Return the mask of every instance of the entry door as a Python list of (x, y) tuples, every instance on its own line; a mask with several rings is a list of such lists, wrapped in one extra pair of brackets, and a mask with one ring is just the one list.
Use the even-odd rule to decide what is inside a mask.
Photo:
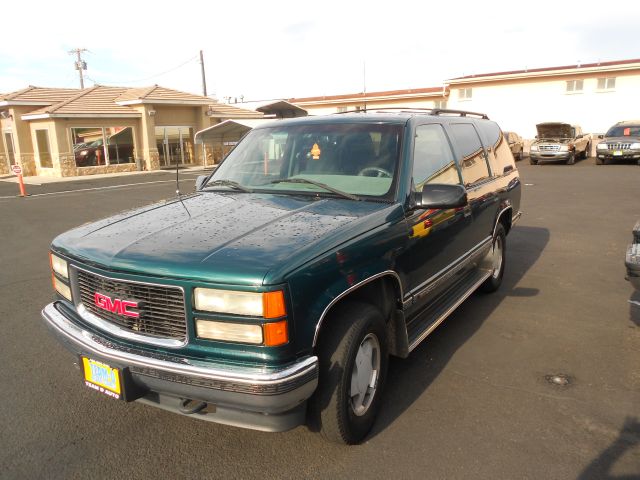
[[(412, 310), (419, 310), (431, 297), (426, 293), (442, 289), (448, 281), (444, 273), (472, 247), (465, 235), (471, 225), (472, 217), (468, 208), (419, 210), (411, 211), (406, 217), (409, 231), (406, 247), (398, 260), (398, 266), (407, 280), (408, 290), (416, 300)], [(419, 193), (426, 184), (447, 184), (462, 185), (461, 177), (446, 134), (441, 124), (434, 124), (417, 125), (415, 135), (413, 173), (413, 191)], [(431, 291), (431, 285), (439, 287)]]

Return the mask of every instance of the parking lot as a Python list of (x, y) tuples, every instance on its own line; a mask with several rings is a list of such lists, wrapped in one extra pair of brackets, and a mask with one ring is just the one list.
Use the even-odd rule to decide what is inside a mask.
[[(6, 334), (0, 336), (0, 426), (0, 478), (484, 478), (491, 479), (540, 478), (623, 479), (640, 478), (640, 309), (629, 305), (634, 290), (624, 278), (624, 257), (634, 223), (640, 218), (640, 168), (636, 165), (597, 166), (591, 157), (572, 166), (556, 165), (530, 166), (527, 159), (517, 163), (523, 183), (522, 219), (507, 238), (507, 266), (502, 289), (489, 296), (474, 294), (406, 360), (392, 359), (381, 415), (364, 445), (343, 447), (327, 443), (303, 426), (287, 433), (269, 434), (202, 422), (135, 403), (128, 404), (103, 397), (83, 386), (72, 356), (49, 335), (40, 317), (40, 309), (53, 298), (47, 253), (51, 238), (70, 228), (116, 212), (175, 196), (175, 177), (169, 172), (27, 186), (29, 198), (17, 198), (17, 185), (0, 181), (0, 318)], [(181, 174), (181, 190), (191, 192), (197, 171)], [(569, 379), (567, 386), (553, 383), (553, 376)]]

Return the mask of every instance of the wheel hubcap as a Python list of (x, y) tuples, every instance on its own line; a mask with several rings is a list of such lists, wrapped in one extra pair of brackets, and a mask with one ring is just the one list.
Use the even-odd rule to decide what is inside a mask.
[(492, 278), (498, 278), (501, 270), (503, 257), (503, 241), (501, 236), (497, 236), (493, 244), (492, 274)]
[(362, 416), (367, 412), (375, 396), (378, 382), (380, 366), (380, 345), (378, 339), (373, 333), (369, 333), (362, 341), (358, 349), (355, 360), (351, 376), (350, 399), (351, 408), (356, 416)]

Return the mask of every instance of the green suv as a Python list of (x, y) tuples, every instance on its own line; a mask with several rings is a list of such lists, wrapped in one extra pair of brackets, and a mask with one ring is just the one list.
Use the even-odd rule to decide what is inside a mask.
[(371, 428), (379, 409), (390, 354), (404, 358), (477, 288), (487, 292), (498, 289), (505, 269), (506, 236), (519, 215), (521, 184), (509, 146), (498, 125), (479, 113), (435, 110), (364, 112), (276, 121), (250, 131), (212, 175), (198, 179), (195, 193), (84, 225), (59, 236), (51, 244), (51, 262), (56, 300), (43, 309), (43, 319), (52, 332), (78, 359), (84, 385), (100, 393), (124, 401), (137, 401), (204, 420), (268, 431), (282, 431), (307, 423), (331, 440), (351, 444), (361, 441)]

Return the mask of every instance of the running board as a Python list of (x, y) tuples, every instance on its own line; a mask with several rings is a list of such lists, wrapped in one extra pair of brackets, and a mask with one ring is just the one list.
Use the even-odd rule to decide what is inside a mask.
[(407, 330), (409, 341), (409, 352), (414, 349), (441, 323), (463, 302), (491, 275), (491, 270), (477, 269), (468, 274), (465, 278), (448, 290), (444, 292), (415, 319), (407, 325)]

